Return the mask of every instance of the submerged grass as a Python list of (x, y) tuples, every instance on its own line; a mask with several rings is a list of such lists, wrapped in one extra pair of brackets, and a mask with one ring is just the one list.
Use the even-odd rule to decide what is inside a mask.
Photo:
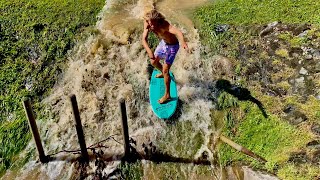
[(122, 163), (119, 168), (121, 172), (121, 177), (122, 175), (123, 179), (130, 180), (135, 180), (142, 179), (143, 175), (143, 170), (141, 161), (138, 161), (134, 163), (130, 163), (124, 162)]
[(160, 150), (171, 155), (178, 156), (176, 157), (184, 158), (193, 159), (196, 153), (204, 142), (203, 136), (202, 132), (193, 133), (197, 131), (194, 128), (194, 127), (190, 121), (186, 121), (188, 122), (177, 122), (177, 124), (170, 126), (168, 126), (168, 133), (167, 133), (159, 140), (160, 144)]
[(97, 14), (102, 8), (104, 4), (103, 0), (72, 1), (68, 0), (11, 0), (13, 1), (0, 0), (0, 87), (0, 140), (2, 148), (0, 150), (0, 175), (16, 161), (16, 156), (26, 145), (30, 138), (28, 128), (21, 101), (23, 97), (29, 97), (32, 99), (37, 116), (41, 116), (42, 107), (37, 104), (42, 98), (48, 94), (64, 68), (66, 60), (66, 56), (70, 51), (77, 41), (80, 41), (88, 31), (88, 27), (95, 24)]

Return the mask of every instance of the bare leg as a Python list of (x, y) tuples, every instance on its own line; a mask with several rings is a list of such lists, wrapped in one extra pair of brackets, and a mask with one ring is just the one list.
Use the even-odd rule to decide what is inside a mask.
[(160, 64), (160, 58), (158, 57), (156, 57), (155, 60), (152, 60), (151, 58), (151, 65), (157, 69), (162, 72), (162, 68), (163, 69), (161, 62)]
[(165, 92), (165, 93), (163, 97), (158, 101), (160, 104), (164, 103), (171, 98), (170, 95), (170, 82), (171, 78), (170, 80), (169, 70), (171, 66), (170, 64), (166, 64), (166, 62), (163, 66), (163, 70), (162, 72), (164, 77), (165, 87), (166, 85)]
[[(151, 60), (151, 65), (157, 69), (162, 72), (163, 71), (163, 67), (161, 63), (160, 62), (160, 58), (158, 57), (157, 56), (155, 60)], [(158, 75), (157, 73), (156, 78), (162, 78), (163, 77), (163, 73), (159, 74)]]

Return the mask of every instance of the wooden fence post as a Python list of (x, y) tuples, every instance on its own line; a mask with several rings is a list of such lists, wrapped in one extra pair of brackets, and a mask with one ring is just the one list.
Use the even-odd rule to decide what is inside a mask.
[(122, 130), (124, 141), (124, 147), (125, 153), (125, 157), (128, 157), (130, 154), (130, 148), (129, 135), (128, 128), (127, 117), (125, 101), (124, 99), (121, 99), (119, 104), (120, 104), (121, 113), (122, 125)]
[(85, 138), (83, 132), (80, 116), (80, 115), (77, 102), (76, 97), (73, 93), (70, 97), (70, 100), (72, 104), (72, 108), (75, 121), (76, 125), (76, 129), (78, 137), (78, 139), (81, 150), (82, 157), (85, 162), (88, 162), (89, 160), (89, 158), (86, 146)]
[(23, 104), (24, 108), (29, 124), (29, 126), (31, 130), (33, 137), (35, 141), (36, 147), (38, 151), (39, 157), (41, 163), (45, 163), (49, 160), (45, 154), (43, 148), (41, 141), (41, 140), (37, 126), (32, 109), (32, 107), (29, 99), (25, 99), (24, 101), (23, 99)]

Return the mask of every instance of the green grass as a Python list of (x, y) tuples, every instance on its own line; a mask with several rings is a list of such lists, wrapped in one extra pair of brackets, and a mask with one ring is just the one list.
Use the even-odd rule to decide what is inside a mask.
[[(201, 40), (205, 45), (211, 47), (211, 52), (221, 54), (230, 57), (236, 57), (238, 53), (237, 51), (240, 42), (243, 42), (251, 36), (257, 36), (260, 30), (259, 26), (267, 24), (274, 21), (280, 21), (287, 24), (298, 23), (309, 23), (317, 25), (320, 25), (320, 5), (320, 1), (306, 0), (245, 0), (217, 0), (209, 5), (197, 9), (194, 14), (194, 19), (197, 29), (199, 29)], [(215, 30), (218, 25), (223, 25), (225, 24), (229, 25), (228, 31), (223, 33), (217, 33)], [(291, 42), (293, 47), (304, 42), (300, 39), (295, 39)]]
[[(229, 165), (235, 163), (247, 164), (253, 167), (265, 170), (275, 173), (282, 179), (312, 179), (319, 172), (314, 164), (291, 164), (287, 162), (289, 158), (290, 153), (305, 149), (305, 145), (313, 138), (306, 128), (302, 127), (295, 127), (284, 121), (278, 113), (280, 108), (284, 106), (290, 102), (295, 104), (306, 114), (310, 122), (317, 122), (317, 118), (319, 114), (318, 102), (311, 97), (307, 104), (303, 105), (296, 99), (281, 100), (284, 104), (277, 103), (279, 99), (271, 98), (267, 98), (259, 95), (259, 100), (266, 103), (268, 108), (269, 118), (264, 118), (260, 110), (252, 102), (242, 102), (238, 101), (233, 97), (224, 93), (219, 97), (217, 106), (218, 110), (212, 112), (220, 111), (225, 113), (223, 134), (228, 136), (234, 141), (267, 159), (268, 163), (264, 165), (249, 157), (238, 152), (222, 142), (219, 147), (219, 160), (222, 165)], [(252, 40), (257, 38), (263, 26), (275, 21), (280, 21), (285, 24), (296, 24), (309, 23), (318, 26), (320, 22), (319, 13), (320, 2), (309, 0), (304, 1), (300, 0), (273, 0), (269, 1), (263, 0), (218, 0), (207, 6), (197, 9), (194, 15), (194, 19), (196, 26), (199, 30), (201, 41), (203, 45), (209, 47), (209, 51), (202, 54), (210, 57), (213, 54), (221, 54), (228, 57), (239, 59), (240, 46), (248, 47), (253, 46)], [(285, 43), (297, 48), (310, 43), (308, 39), (298, 37), (288, 33), (279, 34), (278, 38)], [(228, 25), (228, 30), (225, 32), (216, 32), (215, 29), (220, 25)], [(240, 77), (246, 66), (236, 65), (236, 74)], [(288, 57), (288, 53), (282, 49), (278, 49), (276, 53), (285, 58)], [(257, 58), (260, 53), (259, 59), (265, 59), (265, 54), (261, 54), (256, 48)], [(317, 29), (313, 28), (308, 34), (316, 35)], [(252, 82), (247, 82), (245, 81), (240, 84), (255, 84)], [(254, 89), (252, 86), (247, 88)]]
[(280, 21), (284, 23), (298, 23), (305, 22), (313, 24), (320, 24), (320, 17), (317, 15), (320, 14), (320, 2), (311, 0), (269, 0), (271, 1), (263, 0), (218, 0), (210, 5), (197, 9), (196, 15), (201, 23), (200, 24), (213, 27), (218, 24), (244, 25), (265, 24), (275, 21)]
[[(42, 113), (42, 107), (38, 104), (50, 91), (58, 77), (65, 67), (66, 59), (67, 55), (77, 42), (82, 40), (88, 32), (89, 27), (95, 24), (97, 20), (96, 15), (102, 8), (105, 1), (101, 0), (76, 1), (64, 0), (11, 0), (13, 1), (0, 0), (0, 60), (0, 141), (2, 147), (0, 151), (0, 175), (15, 162), (16, 156), (26, 145), (30, 138), (29, 132), (21, 101), (23, 97), (29, 97), (32, 99), (36, 113), (40, 117)], [(31, 83), (31, 88), (27, 89)]]
[(141, 161), (138, 161), (134, 163), (130, 163), (124, 162), (122, 163), (119, 168), (121, 172), (122, 177), (127, 180), (139, 180), (143, 178), (143, 170)]
[(320, 171), (319, 167), (316, 167), (310, 164), (305, 164), (299, 167), (299, 165), (296, 165), (292, 163), (293, 164), (289, 164), (285, 167), (279, 171), (278, 175), (284, 179), (291, 180), (312, 180), (319, 179), (320, 177)]
[[(308, 165), (310, 171), (307, 169), (303, 169), (306, 164), (298, 165), (294, 165), (287, 163), (291, 153), (304, 149), (306, 144), (311, 141), (313, 137), (310, 132), (303, 128), (298, 128), (289, 124), (281, 119), (276, 115), (270, 115), (267, 119), (263, 116), (259, 108), (254, 104), (250, 102), (238, 102), (239, 106), (231, 106), (227, 105), (223, 110), (228, 112), (225, 118), (223, 133), (242, 146), (265, 158), (268, 162), (264, 164), (235, 150), (222, 142), (218, 148), (220, 164), (225, 166), (240, 162), (255, 168), (267, 170), (267, 171), (278, 174), (282, 178), (292, 176), (288, 174), (289, 170), (294, 171), (301, 174), (299, 176), (306, 178), (310, 176), (314, 175), (314, 170), (317, 167), (313, 165)], [(277, 107), (276, 102), (268, 102), (269, 106)], [(238, 111), (233, 110), (233, 114), (230, 114), (230, 108), (238, 109)], [(230, 120), (234, 122), (230, 127)], [(302, 171), (306, 171), (304, 177)], [(266, 102), (271, 99), (265, 99)]]

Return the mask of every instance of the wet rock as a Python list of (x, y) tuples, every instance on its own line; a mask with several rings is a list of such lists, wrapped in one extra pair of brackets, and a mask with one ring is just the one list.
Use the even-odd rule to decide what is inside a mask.
[(300, 75), (308, 75), (308, 71), (303, 67), (302, 66), (299, 72)]
[(291, 153), (290, 158), (289, 156), (288, 162), (297, 163), (305, 163), (309, 162), (309, 160), (306, 152), (304, 151), (300, 151), (302, 152), (297, 152)]
[(314, 66), (314, 70), (317, 74), (318, 73), (320, 72), (320, 62), (319, 62)]
[(318, 124), (314, 124), (313, 126), (312, 124), (311, 130), (313, 133), (319, 136), (320, 136), (320, 125)]
[[(299, 57), (299, 54), (295, 52), (293, 52), (292, 55), (292, 57), (297, 58)], [(312, 59), (312, 56), (311, 57)]]
[(287, 114), (284, 118), (291, 124), (293, 125), (297, 125), (307, 120), (307, 116), (301, 112), (297, 110), (295, 106), (291, 105), (289, 105), (282, 111), (285, 112)]
[(314, 57), (313, 56), (309, 54), (310, 55), (306, 55), (305, 58), (306, 60), (310, 60)]
[(229, 29), (229, 25), (216, 25), (214, 28), (214, 32), (217, 34), (219, 34), (225, 32)]
[(310, 25), (306, 24), (301, 24), (303, 25), (300, 25), (293, 30), (293, 34), (296, 35), (298, 35), (302, 33), (307, 30), (310, 30)]
[(289, 113), (291, 113), (296, 109), (295, 106), (290, 104), (291, 105), (289, 105), (282, 111), (288, 114)]
[(305, 31), (304, 31), (297, 36), (301, 38), (307, 36), (308, 32), (308, 30), (307, 30)]
[(262, 92), (270, 96), (278, 96), (282, 97), (282, 96), (287, 94), (287, 91), (280, 87), (266, 86), (264, 86), (262, 90)]
[(244, 175), (244, 179), (257, 180), (278, 180), (278, 178), (274, 176), (262, 173), (262, 172), (253, 171), (251, 168), (247, 167), (243, 167)]
[(306, 146), (309, 148), (313, 148), (318, 149), (320, 150), (320, 140), (314, 140), (308, 143), (307, 144)]
[(267, 27), (260, 32), (259, 35), (261, 37), (265, 36), (270, 33), (273, 32), (274, 28), (275, 27), (280, 23), (276, 22), (273, 22), (269, 24), (268, 23)]
[(313, 52), (313, 55), (312, 55), (315, 60), (320, 60), (320, 51), (318, 50), (317, 50)]
[(278, 180), (278, 178), (272, 175), (257, 171), (255, 171), (252, 169), (246, 166), (242, 167), (237, 166), (233, 166), (231, 167), (227, 167), (223, 170), (222, 174), (221, 179), (236, 180)]
[(310, 159), (311, 159), (312, 163), (320, 164), (320, 150), (316, 150), (318, 151), (313, 152)]
[(303, 85), (305, 80), (304, 81), (304, 77), (298, 77), (300, 78), (296, 78), (295, 81), (297, 84), (302, 85)]
[(27, 77), (24, 83), (25, 88), (29, 91), (32, 91), (33, 87), (33, 82), (31, 77), (29, 77), (31, 76)]
[(31, 45), (27, 47), (26, 46), (26, 50), (28, 53), (28, 58), (31, 63), (36, 64), (37, 64), (39, 59), (41, 55), (41, 51), (38, 45), (34, 44), (32, 45)]
[(313, 48), (309, 47), (301, 47), (301, 48), (303, 51), (303, 55), (309, 55), (314, 53), (315, 51)]

